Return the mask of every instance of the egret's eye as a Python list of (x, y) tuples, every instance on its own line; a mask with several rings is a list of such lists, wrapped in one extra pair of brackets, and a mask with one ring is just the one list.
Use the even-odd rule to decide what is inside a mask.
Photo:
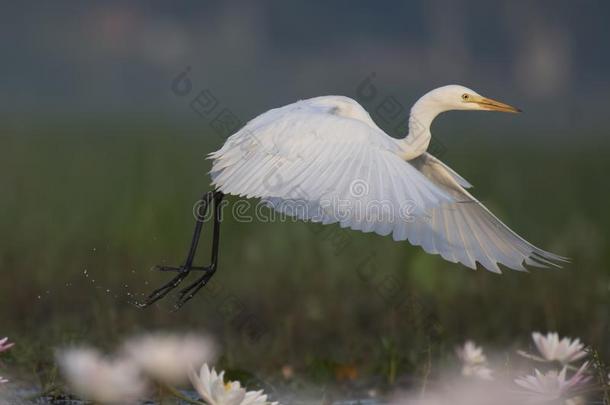
[(466, 101), (470, 99), (470, 96), (468, 94), (464, 94), (461, 96), (464, 101)]

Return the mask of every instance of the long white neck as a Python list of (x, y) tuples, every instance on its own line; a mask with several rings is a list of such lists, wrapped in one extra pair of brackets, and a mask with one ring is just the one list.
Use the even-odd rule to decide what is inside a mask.
[(409, 131), (406, 137), (402, 141), (403, 153), (400, 155), (406, 160), (411, 160), (423, 154), (428, 148), (431, 138), (430, 126), (433, 120), (441, 113), (450, 109), (438, 102), (435, 96), (435, 91), (433, 90), (420, 98), (411, 108), (409, 120)]

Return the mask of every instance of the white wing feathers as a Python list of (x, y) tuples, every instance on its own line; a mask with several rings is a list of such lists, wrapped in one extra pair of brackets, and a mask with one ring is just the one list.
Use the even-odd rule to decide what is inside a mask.
[(355, 101), (345, 97), (327, 96), (302, 101), (269, 111), (257, 117), (228, 139), (221, 149), (209, 155), (213, 162), (211, 173), (212, 184), (223, 193), (263, 199), (276, 210), (298, 218), (327, 224), (337, 222), (343, 227), (386, 235), (391, 234), (395, 240), (409, 240), (410, 244), (422, 246), (427, 253), (440, 254), (444, 259), (475, 268), (477, 262), (490, 271), (501, 272), (498, 263), (516, 270), (525, 270), (524, 264), (543, 267), (556, 266), (566, 259), (535, 247), (513, 232), (464, 189), (473, 186), (439, 160), (427, 153), (407, 162), (400, 157), (400, 143), (379, 129), (366, 111)]
[(467, 188), (472, 188), (473, 186), (469, 182), (456, 172), (448, 166), (441, 161), (437, 159), (433, 156), (427, 153), (424, 154), (427, 155), (434, 160), (435, 163), (439, 165), (448, 172), (455, 181), (456, 182), (462, 187)]
[[(211, 175), (213, 183), (222, 192), (241, 196), (264, 198), (277, 209), (285, 211), (297, 209), (305, 211), (299, 217), (325, 223), (338, 222), (344, 227), (387, 234), (391, 232), (393, 220), (389, 215), (367, 215), (367, 208), (379, 201), (383, 210), (402, 209), (405, 215), (423, 215), (431, 207), (452, 201), (451, 197), (397, 155), (399, 148), (397, 141), (361, 119), (354, 111), (344, 108), (343, 104), (329, 106), (326, 97), (303, 101), (270, 111), (254, 119), (238, 132), (229, 138), (223, 147), (209, 156), (214, 159)], [(352, 100), (345, 99), (349, 107), (360, 106)], [(340, 213), (335, 209), (339, 202), (346, 208)]]
[(460, 183), (465, 181), (434, 156), (426, 153), (410, 162), (428, 178), (453, 196), (456, 202), (432, 208), (429, 219), (417, 219), (415, 228), (409, 229), (408, 238), (411, 243), (422, 246), (429, 253), (439, 254), (445, 259), (452, 262), (459, 262), (474, 269), (477, 261), (488, 270), (500, 273), (498, 263), (515, 270), (526, 271), (524, 264), (539, 267), (560, 267), (559, 262), (567, 262), (566, 258), (547, 252), (534, 246), (519, 236), (498, 219), (482, 204), (463, 188)]

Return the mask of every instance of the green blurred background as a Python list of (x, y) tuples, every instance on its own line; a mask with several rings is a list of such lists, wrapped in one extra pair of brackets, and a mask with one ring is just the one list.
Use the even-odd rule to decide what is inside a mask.
[[(334, 379), (377, 376), (391, 383), (403, 375), (420, 376), (429, 372), (429, 359), (449, 355), (467, 337), (497, 347), (526, 342), (532, 331), (554, 330), (582, 339), (610, 357), (610, 224), (608, 183), (610, 108), (608, 2), (583, 1), (576, 16), (569, 1), (488, 4), (484, 2), (387, 2), (382, 6), (362, 1), (323, 3), (246, 2), (168, 5), (160, 2), (127, 4), (101, 1), (87, 4), (69, 3), (5, 5), (0, 28), (3, 55), (0, 122), (0, 333), (19, 342), (7, 363), (45, 378), (54, 347), (73, 342), (89, 342), (111, 348), (127, 335), (147, 330), (195, 330), (214, 334), (223, 347), (223, 365), (276, 377), (287, 364), (305, 379)], [(467, 269), (390, 238), (304, 223), (239, 223), (225, 210), (219, 271), (212, 284), (179, 312), (171, 312), (172, 298), (144, 311), (129, 304), (169, 277), (149, 270), (154, 264), (179, 264), (185, 255), (193, 228), (192, 205), (209, 186), (207, 153), (217, 149), (231, 132), (214, 124), (214, 118), (225, 109), (240, 123), (272, 107), (315, 95), (338, 94), (359, 98), (359, 86), (369, 77), (379, 96), (366, 106), (383, 129), (396, 136), (397, 122), (374, 113), (380, 101), (392, 96), (407, 108), (422, 92), (439, 85), (456, 82), (525, 109), (524, 115), (453, 113), (442, 115), (433, 126), (437, 155), (475, 185), (474, 193), (511, 227), (540, 247), (574, 259), (566, 269), (497, 274)], [(193, 98), (206, 88), (219, 103), (212, 113), (200, 115), (189, 106)], [(188, 66), (189, 94), (177, 93), (171, 84)], [(206, 232), (197, 260), (207, 262), (209, 236)]]

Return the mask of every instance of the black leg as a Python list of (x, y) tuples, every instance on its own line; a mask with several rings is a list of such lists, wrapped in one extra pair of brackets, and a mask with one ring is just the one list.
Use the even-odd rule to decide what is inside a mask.
[(202, 198), (202, 204), (197, 214), (195, 227), (188, 254), (186, 259), (183, 265), (179, 267), (157, 266), (154, 268), (161, 271), (176, 271), (178, 274), (168, 282), (148, 295), (145, 301), (140, 303), (136, 303), (137, 306), (143, 308), (149, 306), (167, 295), (171, 291), (177, 287), (188, 275), (191, 270), (199, 270), (208, 272), (209, 267), (196, 267), (192, 266), (193, 261), (195, 256), (201, 233), (204, 220), (211, 201), (216, 199), (215, 196), (218, 192), (209, 191)]
[(216, 272), (218, 263), (218, 255), (220, 238), (221, 212), (221, 202), (225, 194), (217, 191), (214, 195), (214, 227), (212, 248), (210, 265), (204, 275), (202, 276), (189, 286), (180, 291), (178, 298), (174, 306), (176, 310), (180, 308), (188, 301), (193, 298), (198, 291), (205, 286)]

